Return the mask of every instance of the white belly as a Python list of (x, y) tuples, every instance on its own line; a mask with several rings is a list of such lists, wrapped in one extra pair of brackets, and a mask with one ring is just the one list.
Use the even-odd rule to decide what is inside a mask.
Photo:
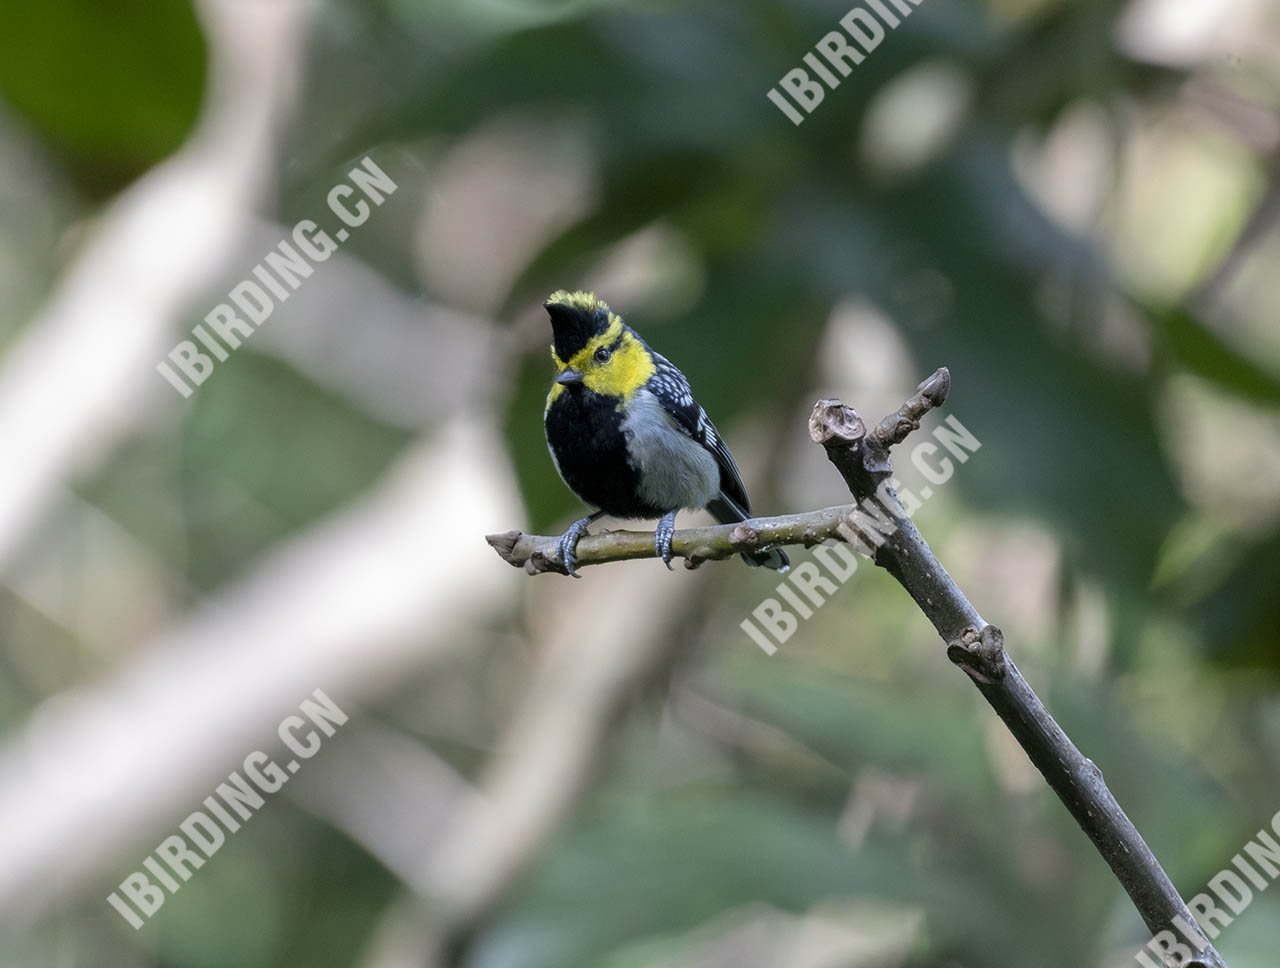
[(632, 401), (621, 427), (628, 438), (630, 458), (640, 472), (639, 494), (645, 501), (657, 507), (672, 510), (683, 508), (698, 509), (705, 507), (720, 492), (720, 474), (717, 462), (710, 452), (679, 429), (654, 395), (646, 390), (640, 390)]

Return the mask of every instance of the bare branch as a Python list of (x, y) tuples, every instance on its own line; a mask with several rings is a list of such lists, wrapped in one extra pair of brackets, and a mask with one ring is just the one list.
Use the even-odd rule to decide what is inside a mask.
[(917, 392), (894, 413), (884, 418), (871, 434), (870, 439), (887, 450), (906, 439), (909, 434), (919, 428), (921, 419), (930, 411), (942, 405), (949, 394), (951, 378), (948, 368), (941, 367), (917, 387)]
[[(855, 510), (851, 505), (776, 517), (752, 519), (744, 522), (677, 531), (673, 539), (673, 552), (686, 559), (686, 568), (695, 568), (706, 561), (727, 559), (742, 553), (779, 545), (802, 545), (809, 548), (839, 535), (839, 529)], [(532, 574), (548, 572), (567, 574), (558, 556), (558, 537), (526, 535), (518, 530), (486, 536), (486, 540), (505, 561)], [(653, 532), (606, 531), (585, 537), (577, 544), (578, 567), (621, 561), (656, 557)]]
[(880, 486), (893, 474), (887, 448), (904, 440), (925, 412), (944, 401), (949, 385), (949, 375), (944, 367), (923, 383), (915, 396), (868, 435), (841, 431), (863, 425), (857, 412), (834, 401), (820, 401), (811, 419), (811, 435), (825, 450), (858, 501), (880, 495), (897, 531), (876, 550), (874, 561), (901, 583), (947, 644), (947, 656), (969, 676), (1113, 870), (1152, 934), (1167, 930), (1182, 938), (1177, 918), (1204, 943), (1199, 955), (1184, 963), (1191, 968), (1226, 968), (1223, 961), (1200, 929), (1165, 871), (1106, 785), (1098, 767), (1075, 747), (1021, 674), (1006, 651), (1001, 630), (985, 622), (929, 548), (891, 489)]

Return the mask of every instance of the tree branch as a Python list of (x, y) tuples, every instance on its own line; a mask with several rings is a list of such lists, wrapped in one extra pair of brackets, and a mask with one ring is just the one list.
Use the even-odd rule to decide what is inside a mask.
[[(672, 546), (689, 567), (772, 544), (814, 544), (850, 536), (846, 525), (857, 506), (875, 500), (893, 522), (894, 532), (874, 550), (872, 558), (901, 584), (946, 642), (948, 659), (965, 671), (1107, 862), (1153, 935), (1168, 930), (1181, 942), (1188, 930), (1198, 937), (1200, 951), (1181, 968), (1227, 968), (1200, 928), (1165, 871), (1106, 785), (1100, 769), (1077, 749), (1021, 674), (1005, 649), (1002, 631), (985, 622), (929, 548), (889, 484), (893, 471), (890, 450), (918, 428), (921, 418), (944, 402), (950, 389), (950, 372), (940, 367), (905, 404), (870, 431), (856, 411), (835, 400), (819, 400), (809, 420), (810, 438), (823, 446), (856, 500), (853, 505), (723, 526), (678, 531)], [(532, 573), (564, 570), (557, 557), (556, 538), (510, 532), (487, 539), (503, 559)], [(578, 546), (579, 564), (587, 565), (655, 556), (651, 534), (620, 530), (584, 538)]]
[(1182, 939), (1175, 917), (1200, 937), (1204, 949), (1184, 965), (1194, 968), (1225, 968), (1225, 964), (1202, 932), (1165, 871), (1108, 788), (1098, 767), (1077, 749), (1018, 670), (1005, 649), (1001, 630), (986, 623), (943, 567), (904, 510), (891, 487), (882, 486), (893, 474), (888, 448), (902, 441), (928, 410), (944, 402), (951, 378), (943, 367), (921, 385), (918, 392), (898, 413), (882, 422), (869, 436), (857, 430), (863, 423), (854, 410), (832, 400), (818, 402), (810, 421), (811, 438), (822, 445), (858, 501), (878, 496), (897, 529), (875, 553), (874, 562), (891, 574), (907, 591), (946, 643), (948, 658), (966, 672), (1110, 866), (1153, 935), (1166, 930)]
[[(801, 545), (812, 547), (839, 535), (839, 529), (854, 511), (852, 505), (768, 518), (759, 518), (740, 523), (682, 530), (674, 534), (672, 546), (675, 555), (685, 558), (686, 568), (694, 569), (706, 561), (727, 559), (742, 553), (780, 545)], [(505, 561), (532, 574), (548, 572), (568, 574), (558, 556), (558, 536), (537, 536), (511, 531), (487, 536), (486, 540)], [(603, 531), (583, 538), (576, 547), (577, 567), (656, 557), (653, 532)]]

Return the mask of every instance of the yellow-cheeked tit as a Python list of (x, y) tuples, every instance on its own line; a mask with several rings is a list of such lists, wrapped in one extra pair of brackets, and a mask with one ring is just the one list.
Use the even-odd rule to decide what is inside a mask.
[[(655, 534), (655, 550), (670, 569), (675, 519), (679, 509), (707, 509), (720, 523), (735, 523), (751, 517), (750, 501), (735, 460), (703, 408), (694, 400), (688, 380), (672, 363), (649, 347), (607, 304), (590, 292), (558, 290), (544, 303), (553, 328), (552, 356), (557, 373), (547, 400), (544, 421), (549, 450), (559, 475), (576, 495), (599, 511), (574, 523), (559, 540), (559, 555), (570, 574), (576, 576), (574, 547), (593, 521), (606, 514), (621, 518), (661, 518)], [(790, 565), (787, 556), (777, 548), (742, 555), (749, 564), (783, 571)]]

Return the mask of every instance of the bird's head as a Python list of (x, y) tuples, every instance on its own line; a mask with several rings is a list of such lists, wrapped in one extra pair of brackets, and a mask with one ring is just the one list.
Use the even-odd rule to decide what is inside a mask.
[(600, 395), (627, 399), (642, 387), (657, 371), (648, 348), (608, 305), (590, 292), (557, 290), (544, 303), (553, 328), (552, 357), (556, 367), (556, 382), (552, 390), (552, 400), (567, 389), (584, 388)]

